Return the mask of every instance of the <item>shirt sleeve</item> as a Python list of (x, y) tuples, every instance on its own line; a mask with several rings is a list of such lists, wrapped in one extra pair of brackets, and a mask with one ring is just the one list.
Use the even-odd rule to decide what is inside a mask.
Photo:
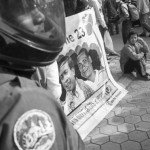
[(138, 54), (133, 50), (132, 49), (132, 48), (128, 46), (124, 47), (125, 48), (124, 52), (125, 50), (126, 55), (130, 58), (134, 60), (139, 60), (144, 56), (140, 53)]

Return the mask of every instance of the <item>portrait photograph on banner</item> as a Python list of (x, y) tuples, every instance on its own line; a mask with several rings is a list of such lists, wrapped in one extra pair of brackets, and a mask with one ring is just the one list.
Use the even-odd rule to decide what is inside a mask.
[(57, 58), (57, 61), (59, 73), (59, 79), (62, 89), (62, 94), (60, 99), (60, 103), (65, 113), (73, 125), (75, 129), (77, 129), (83, 140), (89, 132), (96, 126), (125, 95), (127, 91), (115, 82), (110, 72), (106, 57), (103, 41), (100, 32), (96, 23), (95, 16), (93, 9), (89, 9), (80, 13), (66, 18), (66, 42), (64, 46), (62, 51)]

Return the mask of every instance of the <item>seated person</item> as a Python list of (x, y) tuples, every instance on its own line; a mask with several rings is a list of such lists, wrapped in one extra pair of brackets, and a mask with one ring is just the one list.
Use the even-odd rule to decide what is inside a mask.
[[(137, 71), (135, 72), (143, 78), (146, 79), (150, 80), (150, 76), (146, 71), (145, 55), (148, 51), (149, 50), (144, 49), (143, 43), (142, 45), (141, 39), (138, 39), (138, 34), (136, 32), (132, 31), (131, 31), (128, 36), (128, 43), (126, 44), (125, 45), (121, 51), (120, 63), (122, 71), (125, 73), (130, 73), (134, 71)], [(141, 42), (141, 45), (140, 43)]]

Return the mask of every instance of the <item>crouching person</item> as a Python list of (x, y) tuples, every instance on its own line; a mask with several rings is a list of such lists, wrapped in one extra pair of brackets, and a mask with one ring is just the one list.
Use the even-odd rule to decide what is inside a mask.
[(150, 80), (150, 76), (146, 71), (146, 55), (149, 51), (149, 48), (147, 48), (146, 42), (142, 39), (138, 37), (138, 35), (135, 31), (131, 31), (128, 36), (128, 41), (125, 45), (121, 51), (120, 63), (122, 71), (126, 74), (127, 73), (132, 73), (133, 71), (137, 72), (135, 73), (144, 79), (149, 80)]

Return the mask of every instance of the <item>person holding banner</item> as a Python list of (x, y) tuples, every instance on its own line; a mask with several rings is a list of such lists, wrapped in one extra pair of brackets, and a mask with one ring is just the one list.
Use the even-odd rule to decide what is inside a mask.
[(84, 83), (82, 79), (79, 79), (75, 77), (75, 69), (73, 61), (70, 56), (63, 56), (59, 61), (58, 63), (59, 73), (60, 80), (64, 89), (66, 90), (66, 95), (64, 107), (64, 111), (67, 116), (73, 109), (71, 108), (75, 108), (79, 105), (86, 99), (92, 95), (94, 91), (87, 85)]
[(84, 81), (84, 82), (91, 87), (94, 91), (98, 90), (98, 88), (100, 88), (104, 82), (108, 79), (108, 77), (106, 73), (105, 69), (98, 70), (94, 70), (92, 64), (92, 60), (88, 52), (85, 48), (82, 48), (79, 52), (77, 58), (77, 63), (82, 77), (86, 78), (88, 80)]

